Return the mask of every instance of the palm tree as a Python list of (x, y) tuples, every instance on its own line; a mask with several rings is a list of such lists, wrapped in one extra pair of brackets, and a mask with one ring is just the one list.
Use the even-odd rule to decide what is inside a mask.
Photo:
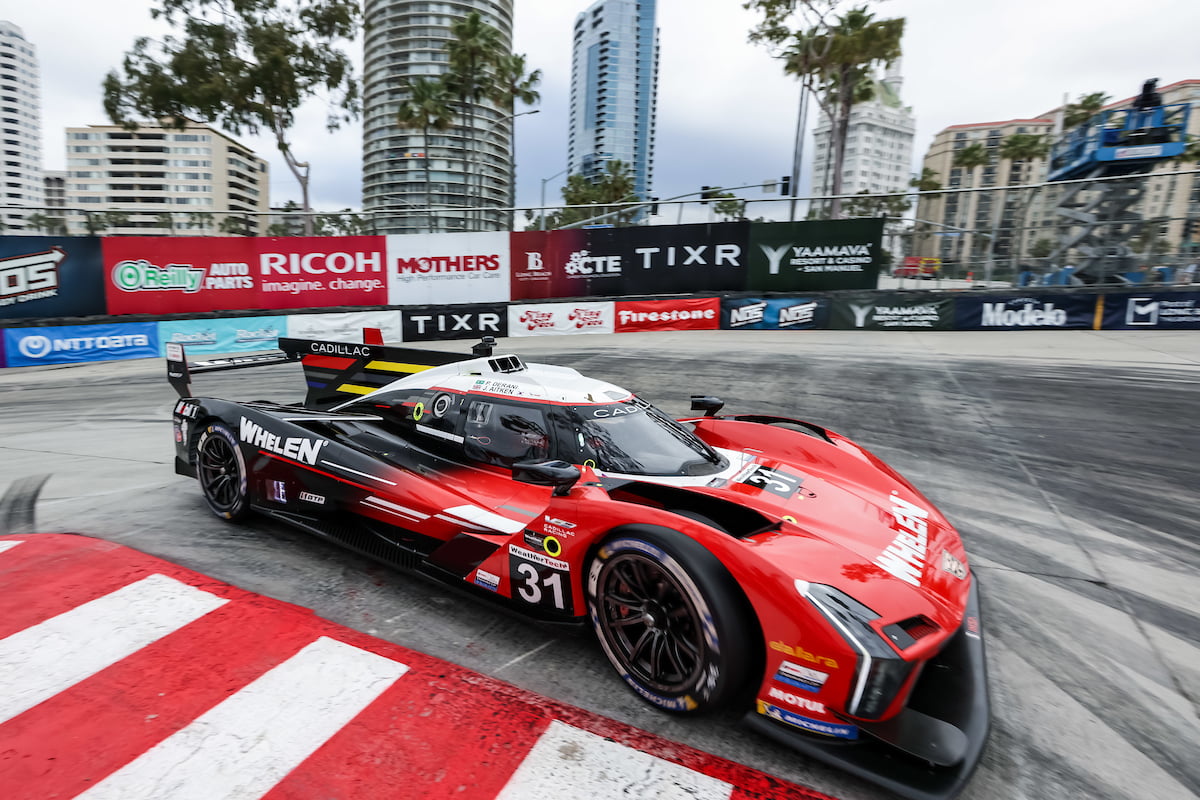
[[(972, 188), (974, 184), (974, 175), (976, 168), (989, 164), (991, 157), (985, 145), (979, 142), (967, 145), (955, 151), (952, 164), (966, 171), (966, 188)], [(964, 212), (960, 218), (963, 223), (961, 227), (967, 230), (969, 221)], [(960, 202), (960, 208), (965, 212), (970, 203)], [(965, 257), (967, 253), (960, 253), (960, 257)], [(975, 242), (973, 238), (972, 245), (973, 250)]]
[(428, 213), (428, 230), (433, 233), (435, 220), (432, 210), (431, 181), (429, 151), (430, 147), (429, 138), (431, 130), (444, 131), (453, 126), (453, 112), (450, 105), (451, 94), (444, 79), (417, 78), (408, 85), (409, 95), (402, 103), (397, 113), (397, 123), (401, 128), (422, 130), (423, 149), (422, 156), (425, 176), (426, 198)]
[[(540, 101), (540, 94), (536, 89), (542, 78), (542, 71), (538, 69), (527, 73), (526, 57), (522, 54), (510, 54), (500, 56), (495, 63), (495, 82), (490, 99), (507, 112), (510, 117), (515, 116), (515, 106), (518, 101), (527, 106), (532, 106)], [(510, 156), (513, 165), (510, 174), (509, 196), (507, 206), (515, 206), (515, 165), (516, 139), (514, 126), (510, 139)], [(512, 228), (510, 211), (510, 229)]]
[(1110, 96), (1102, 92), (1096, 92), (1080, 96), (1074, 103), (1068, 103), (1063, 110), (1063, 129), (1068, 130), (1074, 128), (1086, 122), (1094, 116), (1108, 104)]
[[(1005, 138), (998, 149), (1001, 158), (1010, 160), (1010, 177), (1019, 166), (1029, 162), (1045, 159), (1049, 153), (1050, 143), (1045, 135), (1018, 133)], [(1018, 203), (1016, 217), (1017, 226), (1014, 232), (1013, 241), (1010, 251), (1010, 263), (1015, 274), (1022, 247), (1027, 214), (1037, 190), (1035, 189), (1025, 194), (1023, 201)], [(1008, 183), (1013, 184), (1011, 178)]]
[(468, 197), (470, 193), (470, 164), (474, 160), (476, 132), (476, 106), (491, 93), (493, 85), (493, 66), (502, 54), (500, 31), (484, 22), (480, 14), (474, 10), (465, 17), (452, 23), (450, 28), (453, 38), (445, 44), (451, 66), (445, 77), (450, 90), (460, 101), (464, 109), (470, 143), (467, 162), (468, 168), (464, 171)]
[(25, 229), (36, 232), (49, 230), (51, 223), (51, 219), (46, 215), (39, 212), (35, 212), (28, 215), (25, 220)]

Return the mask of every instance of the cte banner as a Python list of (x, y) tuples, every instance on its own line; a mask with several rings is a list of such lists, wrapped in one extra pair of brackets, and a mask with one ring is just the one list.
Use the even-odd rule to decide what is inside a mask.
[(98, 316), (105, 314), (105, 310), (100, 251), (100, 239), (76, 237), (0, 236), (0, 319)]
[(167, 314), (221, 310), (314, 308), (389, 304), (384, 236), (351, 237), (239, 238), (195, 237), (106, 237), (103, 241), (104, 284), (109, 314)]
[(11, 367), (77, 363), (94, 361), (159, 357), (156, 322), (109, 324), (4, 329), (6, 364)]

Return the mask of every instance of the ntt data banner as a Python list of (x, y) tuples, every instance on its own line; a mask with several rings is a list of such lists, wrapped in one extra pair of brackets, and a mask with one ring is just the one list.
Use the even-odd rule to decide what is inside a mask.
[(161, 314), (261, 308), (278, 309), (375, 305), (388, 305), (384, 236), (344, 237), (245, 238), (241, 237), (105, 237), (102, 242), (105, 293), (110, 314), (156, 313)]
[(92, 237), (48, 237), (10, 236), (0, 238), (0, 319), (97, 316), (105, 314), (104, 297), (99, 239)]
[(1109, 295), (1104, 298), (1103, 329), (1166, 329), (1183, 330), (1200, 329), (1200, 292), (1158, 292), (1145, 295)]
[(75, 363), (92, 361), (159, 357), (156, 322), (142, 323), (131, 323), (4, 329), (4, 335), (7, 366), (12, 367)]
[(990, 296), (961, 298), (955, 301), (955, 329), (962, 330), (1066, 329), (1094, 328), (1098, 298), (1095, 294), (1073, 295), (1001, 297)]
[(455, 304), (481, 302), (505, 302), (510, 299), (509, 278), (509, 232), (493, 233), (484, 232), (423, 235), (391, 235), (386, 237), (389, 289), (388, 305)]
[(588, 302), (551, 304), (513, 304), (508, 307), (508, 322), (509, 336), (515, 337), (588, 333), (614, 333), (614, 302)]
[(830, 327), (836, 329), (899, 330), (952, 330), (954, 325), (954, 301), (949, 298), (915, 298), (910, 294), (891, 294), (879, 293), (851, 298), (834, 297), (830, 304)]
[(287, 316), (257, 316), (237, 318), (210, 318), (186, 320), (164, 321), (158, 323), (159, 355), (165, 355), (166, 344), (178, 343), (186, 346), (188, 353), (211, 354), (269, 350), (276, 349), (278, 337), (287, 335)]
[(871, 289), (876, 287), (881, 266), (882, 218), (751, 224), (749, 240), (749, 278), (745, 288), (754, 291), (809, 291)]
[(828, 317), (828, 301), (822, 298), (793, 297), (764, 299), (746, 298), (726, 299), (721, 302), (721, 328), (729, 330), (751, 329), (756, 330), (786, 330), (819, 329), (827, 327)]

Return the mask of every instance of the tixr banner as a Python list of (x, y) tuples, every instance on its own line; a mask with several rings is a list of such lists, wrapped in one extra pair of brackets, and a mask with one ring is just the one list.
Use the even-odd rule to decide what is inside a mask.
[(462, 306), (450, 306), (407, 307), (403, 309), (403, 342), (409, 342), (462, 339), (478, 339), (484, 336), (508, 337), (508, 312), (505, 304), (475, 304)]

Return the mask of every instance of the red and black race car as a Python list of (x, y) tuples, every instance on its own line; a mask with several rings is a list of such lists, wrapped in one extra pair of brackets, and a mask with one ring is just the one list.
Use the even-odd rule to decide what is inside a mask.
[[(980, 757), (990, 719), (976, 582), (957, 531), (912, 485), (862, 447), (818, 425), (770, 415), (720, 415), (716, 397), (692, 397), (693, 418), (675, 420), (631, 392), (565, 367), (526, 363), (516, 355), (492, 355), (492, 341), (478, 343), (470, 356), (392, 346), (281, 339), (279, 353), (188, 364), (181, 345), (168, 345), (168, 373), (181, 397), (173, 410), (177, 473), (195, 477), (215, 514), (234, 522), (256, 512), (296, 526), (369, 557), (451, 583), (542, 620), (590, 625), (617, 673), (647, 703), (683, 714), (743, 706), (748, 724), (767, 735), (912, 798), (951, 798), (964, 786)], [(302, 362), (309, 389), (303, 405), (191, 397), (190, 374), (291, 360)]]

